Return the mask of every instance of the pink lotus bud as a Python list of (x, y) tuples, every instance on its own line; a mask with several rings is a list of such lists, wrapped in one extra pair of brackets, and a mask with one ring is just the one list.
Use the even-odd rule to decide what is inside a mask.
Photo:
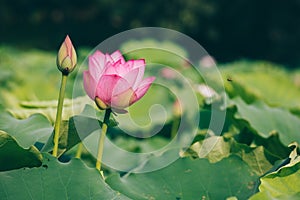
[(110, 55), (108, 54), (104, 54), (100, 51), (96, 51), (93, 55), (89, 56), (88, 70), (83, 72), (84, 86), (85, 90), (90, 98), (94, 100), (99, 108), (102, 109), (113, 108), (115, 112), (124, 113), (124, 109), (137, 101), (144, 96), (155, 79), (155, 77), (149, 77), (143, 80), (145, 68), (145, 63), (144, 59), (125, 61), (120, 51), (116, 51)]
[(60, 71), (64, 74), (67, 75), (73, 71), (77, 63), (77, 57), (76, 52), (70, 39), (68, 35), (67, 35), (58, 52), (57, 59), (57, 66)]

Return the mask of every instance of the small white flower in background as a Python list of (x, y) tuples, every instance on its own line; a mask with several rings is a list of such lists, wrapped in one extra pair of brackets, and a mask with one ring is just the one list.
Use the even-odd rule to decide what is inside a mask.
[(208, 68), (212, 67), (216, 65), (216, 61), (215, 60), (212, 56), (206, 55), (207, 56), (203, 56), (200, 60), (199, 63), (200, 67), (203, 67)]
[(220, 97), (219, 96), (216, 91), (212, 88), (205, 84), (197, 84), (196, 87), (196, 91), (198, 91), (205, 99), (206, 103), (210, 104), (211, 103), (216, 99)]
[(197, 87), (197, 91), (204, 97), (207, 98), (211, 98), (217, 96), (217, 94), (214, 89), (213, 89), (205, 84), (200, 84), (195, 87)]

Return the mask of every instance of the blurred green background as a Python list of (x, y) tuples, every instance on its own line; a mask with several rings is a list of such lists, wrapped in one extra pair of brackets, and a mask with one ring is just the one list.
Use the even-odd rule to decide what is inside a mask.
[(169, 28), (182, 32), (195, 39), (219, 62), (228, 62), (243, 58), (259, 60), (266, 60), (282, 64), (289, 68), (296, 68), (300, 63), (300, 11), (300, 0), (284, 0), (234, 0), (230, 1), (222, 0), (152, 0), (140, 1), (130, 0), (126, 1), (108, 0), (93, 0), (85, 1), (75, 0), (71, 1), (63, 0), (42, 1), (38, 0), (0, 0), (0, 44), (11, 45), (26, 49), (29, 47), (55, 51), (66, 34), (70, 34), (75, 46), (80, 47), (84, 46), (93, 47), (110, 36), (132, 28), (148, 26), (155, 26)]
[[(284, 107), (300, 115), (299, 93), (300, 83), (300, 25), (300, 0), (290, 0), (286, 2), (277, 0), (254, 1), (196, 0), (157, 1), (129, 1), (103, 0), (75, 1), (56, 0), (50, 1), (0, 0), (0, 7), (0, 100), (0, 106), (7, 108), (18, 118), (25, 118), (34, 113), (39, 112), (44, 114), (53, 120), (55, 113), (57, 93), (60, 85), (60, 75), (55, 65), (57, 51), (66, 34), (70, 35), (78, 54), (78, 65), (80, 65), (93, 48), (106, 39), (125, 30), (139, 27), (154, 26), (169, 28), (182, 32), (198, 41), (216, 60), (224, 82), (226, 91), (231, 97), (241, 96), (248, 104), (259, 98), (271, 106)], [(150, 52), (145, 49), (126, 56), (133, 59), (145, 58), (147, 62), (161, 63), (177, 70), (186, 77), (190, 79), (193, 85), (197, 88), (203, 81), (192, 68), (188, 68), (186, 64), (176, 56), (157, 52)], [(120, 45), (121, 50), (134, 46), (146, 46), (150, 44), (156, 46), (163, 46), (188, 58), (190, 56), (182, 46), (165, 41), (161, 42), (147, 39), (139, 40), (133, 38)], [(77, 67), (68, 80), (66, 98), (74, 98), (85, 94), (81, 83), (77, 89), (83, 91), (78, 95), (73, 95), (74, 80), (81, 80), (83, 68)], [(87, 101), (79, 99), (77, 104)], [(198, 105), (204, 104), (201, 99)], [(234, 80), (228, 82), (228, 77)], [(139, 104), (145, 104), (146, 99)], [(173, 99), (169, 102), (172, 106)]]

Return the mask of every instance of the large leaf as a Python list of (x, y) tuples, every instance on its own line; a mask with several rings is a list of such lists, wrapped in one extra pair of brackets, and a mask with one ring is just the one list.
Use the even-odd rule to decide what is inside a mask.
[[(54, 124), (56, 116), (57, 108), (57, 100), (51, 100), (47, 101), (22, 101), (18, 102), (19, 107), (15, 108), (11, 108), (7, 110), (12, 114), (17, 118), (18, 118), (22, 119), (27, 118), (32, 115), (38, 113), (45, 115), (49, 120), (52, 124)], [(62, 116), (62, 119), (66, 120), (70, 117), (74, 115), (79, 114), (84, 108), (88, 101), (88, 97), (86, 96), (81, 96), (83, 97), (79, 97), (72, 99), (66, 99), (64, 100), (64, 104)]]
[(243, 120), (247, 122), (249, 127), (255, 131), (259, 135), (264, 138), (268, 138), (275, 133), (279, 133), (279, 138), (282, 142), (286, 146), (292, 142), (296, 141), (296, 142), (300, 143), (300, 133), (299, 135), (300, 127), (300, 119), (296, 116), (292, 114), (287, 110), (280, 108), (276, 108), (270, 107), (261, 101), (257, 101), (251, 104), (247, 104), (239, 97), (230, 100), (229, 103), (230, 105), (234, 105), (237, 107), (237, 111), (234, 116), (237, 120)]
[[(272, 133), (272, 135), (266, 139), (264, 138), (259, 137), (255, 137), (255, 144), (258, 145), (264, 146), (265, 150), (266, 149), (272, 154), (273, 158), (271, 161), (273, 163), (277, 160), (286, 159), (290, 153), (291, 151), (291, 149), (289, 148), (281, 142), (279, 136), (277, 132), (276, 133)], [(270, 158), (269, 156), (268, 158)]]
[(33, 146), (27, 149), (25, 149), (19, 146), (17, 142), (13, 137), (2, 131), (0, 131), (0, 171), (4, 171), (9, 170), (16, 169), (24, 167), (33, 167), (40, 166), (42, 163), (42, 156), (40, 152)]
[(99, 172), (95, 169), (88, 168), (81, 160), (73, 159), (68, 163), (61, 163), (48, 154), (43, 154), (44, 159), (42, 167), (27, 169), (22, 169), (5, 172), (0, 172), (0, 195), (2, 200), (15, 200), (28, 199), (35, 200), (45, 199), (49, 200), (66, 199), (129, 199), (118, 192), (111, 189), (103, 180)]
[(261, 146), (254, 148), (252, 148), (246, 145), (238, 143), (231, 138), (226, 138), (219, 136), (213, 136), (195, 143), (189, 148), (196, 153), (199, 158), (208, 158), (210, 162), (214, 163), (219, 161), (234, 154), (240, 157), (244, 162), (248, 164), (255, 173), (260, 176), (262, 175), (272, 168), (271, 164), (266, 157), (269, 153)]
[(5, 112), (1, 112), (3, 113), (0, 113), (0, 130), (2, 130), (6, 132), (10, 135), (16, 138), (20, 146), (24, 148), (28, 148), (32, 145), (33, 145), (37, 142), (45, 143), (51, 134), (51, 133), (53, 129), (50, 123), (45, 116), (44, 116), (40, 114), (35, 114), (26, 119), (22, 120), (17, 119)]
[(259, 193), (251, 198), (251, 200), (261, 200), (284, 199), (299, 199), (300, 197), (300, 189), (299, 185), (300, 179), (300, 161), (296, 164), (288, 167), (284, 167), (282, 168), (278, 171), (265, 176), (265, 177), (261, 178), (261, 184), (259, 187), (260, 193)]
[(116, 145), (125, 150), (135, 152), (142, 153), (154, 151), (161, 148), (165, 146), (170, 142), (168, 139), (162, 137), (156, 136), (158, 137), (155, 137), (143, 140), (140, 140), (133, 138), (118, 137), (114, 142)]
[(290, 109), (293, 108), (299, 110), (300, 108), (300, 103), (298, 100), (300, 97), (300, 92), (299, 88), (293, 81), (293, 73), (290, 73), (281, 66), (276, 65), (272, 63), (266, 62), (259, 62), (242, 61), (238, 62), (227, 64), (225, 68), (220, 68), (223, 74), (226, 78), (231, 77), (229, 78), (233, 81), (227, 82), (227, 80), (225, 85), (229, 94), (232, 96), (240, 96), (246, 101), (250, 103), (256, 100), (262, 100), (271, 105), (274, 105)]
[(113, 188), (133, 199), (184, 199), (224, 199), (235, 196), (239, 199), (247, 199), (254, 191), (254, 184), (258, 176), (253, 173), (247, 164), (246, 164), (239, 158), (235, 156), (231, 156), (213, 164), (206, 159), (200, 159), (192, 160), (188, 158), (179, 159), (170, 165), (160, 170), (141, 174), (130, 174), (120, 178), (119, 174), (106, 178), (106, 182)]

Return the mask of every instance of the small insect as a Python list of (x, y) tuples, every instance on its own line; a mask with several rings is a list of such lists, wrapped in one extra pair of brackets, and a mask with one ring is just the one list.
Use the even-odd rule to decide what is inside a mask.
[(227, 79), (227, 81), (232, 82), (233, 81), (232, 77), (228, 76)]
[(42, 165), (42, 167), (45, 167), (43, 168), (48, 169), (48, 165), (44, 165), (46, 164)]

